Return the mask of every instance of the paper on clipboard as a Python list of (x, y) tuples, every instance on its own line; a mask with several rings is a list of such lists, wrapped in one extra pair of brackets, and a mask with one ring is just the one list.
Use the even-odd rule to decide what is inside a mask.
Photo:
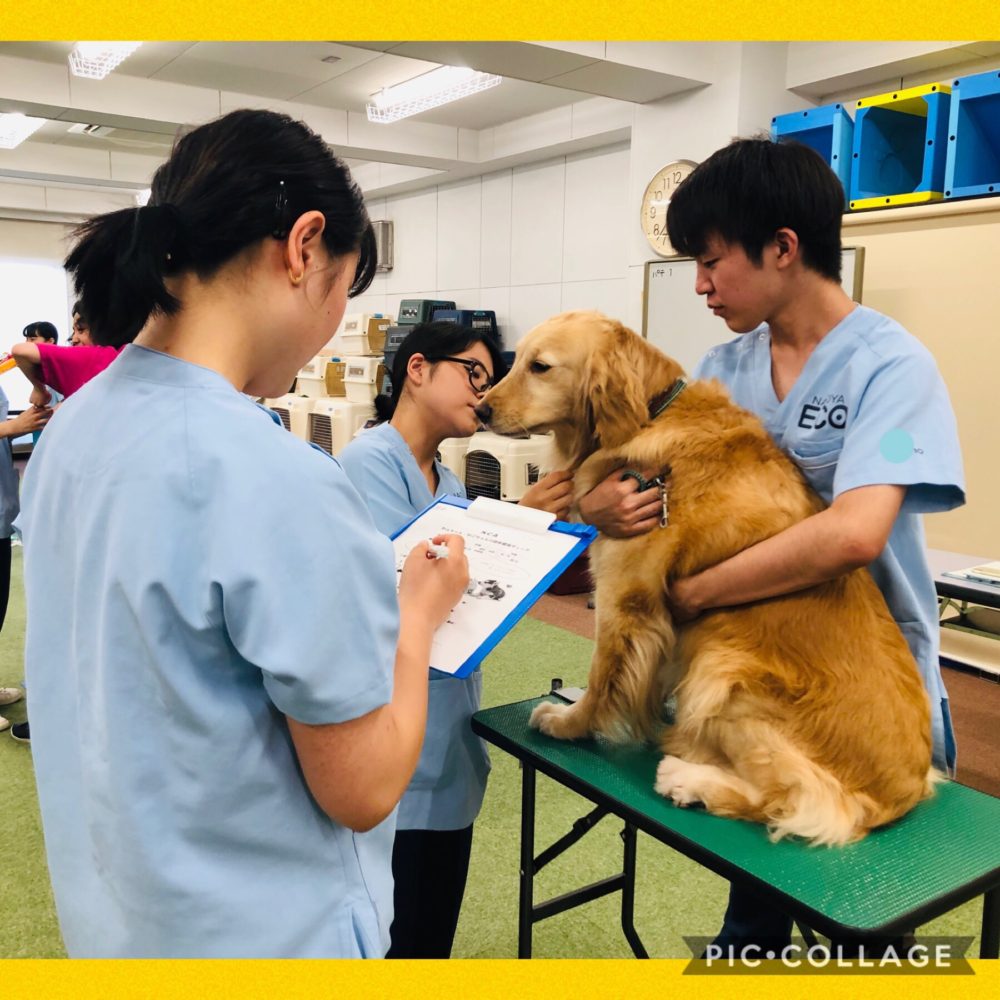
[(471, 502), (448, 497), (429, 507), (393, 539), (398, 574), (413, 546), (440, 534), (462, 534), (470, 571), (470, 587), (433, 638), (430, 665), (439, 671), (463, 676), (471, 671), (544, 591), (546, 587), (595, 536), (594, 529), (583, 525), (556, 525), (562, 530), (550, 530), (553, 515), (483, 498)]

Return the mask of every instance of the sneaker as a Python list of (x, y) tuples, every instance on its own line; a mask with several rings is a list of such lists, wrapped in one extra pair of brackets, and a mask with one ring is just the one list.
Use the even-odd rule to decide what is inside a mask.
[(6, 706), (18, 702), (23, 698), (23, 693), (20, 688), (12, 687), (0, 687), (0, 706)]
[(24, 722), (15, 724), (11, 728), (11, 736), (15, 741), (25, 743), (30, 743), (29, 721)]
[(0, 732), (1, 732), (11, 727), (11, 721), (0, 715)]

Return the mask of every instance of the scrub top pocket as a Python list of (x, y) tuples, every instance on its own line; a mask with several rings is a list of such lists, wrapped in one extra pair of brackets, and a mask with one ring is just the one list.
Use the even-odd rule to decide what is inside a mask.
[(812, 489), (822, 497), (828, 505), (832, 500), (834, 477), (842, 449), (842, 441), (811, 443), (797, 443), (796, 447), (788, 447), (787, 454), (800, 469)]

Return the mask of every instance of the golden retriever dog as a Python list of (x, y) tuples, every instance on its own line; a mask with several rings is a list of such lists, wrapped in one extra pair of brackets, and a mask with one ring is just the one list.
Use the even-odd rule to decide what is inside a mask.
[(703, 614), (688, 624), (674, 626), (665, 596), (672, 580), (700, 572), (824, 509), (793, 462), (777, 447), (758, 418), (734, 404), (721, 383), (692, 381), (660, 415), (651, 418), (650, 403), (684, 374), (679, 365), (620, 324), (594, 312), (569, 312), (533, 328), (520, 344), (509, 375), (487, 394), (479, 411), (496, 433), (552, 431), (567, 466), (574, 469), (577, 499), (616, 469), (670, 469), (669, 526), (629, 540), (599, 537), (589, 550), (596, 587), (597, 639), (586, 694), (574, 705), (541, 704), (530, 723), (552, 737), (569, 740), (599, 734), (614, 741), (657, 737), (665, 699), (676, 693), (675, 722), (665, 730), (655, 789), (681, 806), (701, 802), (711, 813), (766, 823), (773, 839), (795, 834), (817, 844), (845, 844), (901, 816), (931, 792), (936, 775), (931, 767), (930, 706), (915, 662), (870, 573), (863, 569), (800, 592)]

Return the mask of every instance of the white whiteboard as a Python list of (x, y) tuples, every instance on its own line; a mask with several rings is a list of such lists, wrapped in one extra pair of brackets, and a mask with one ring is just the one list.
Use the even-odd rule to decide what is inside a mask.
[[(643, 324), (643, 335), (654, 345), (676, 360), (689, 373), (711, 347), (730, 340), (735, 336), (720, 318), (713, 315), (706, 305), (705, 297), (695, 293), (696, 264), (692, 258), (679, 257), (648, 262), (645, 269)], [(842, 250), (842, 285), (849, 296), (860, 303), (863, 284), (864, 247), (850, 247)]]

